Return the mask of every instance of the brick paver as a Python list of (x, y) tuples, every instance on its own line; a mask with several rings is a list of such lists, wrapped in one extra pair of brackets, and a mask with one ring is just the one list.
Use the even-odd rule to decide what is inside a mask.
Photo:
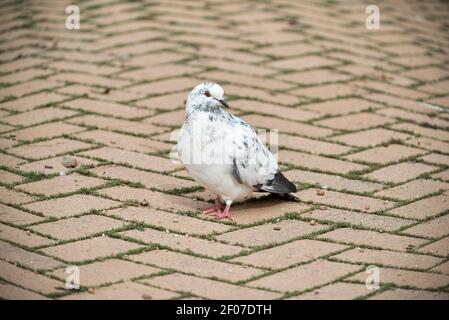
[[(365, 6), (356, 1), (287, 1), (275, 0), (254, 2), (198, 1), (118, 1), (80, 2), (81, 30), (67, 30), (64, 24), (67, 1), (3, 2), (0, 9), (5, 19), (0, 30), (0, 299), (171, 299), (175, 298), (246, 299), (449, 299), (449, 131), (449, 70), (447, 66), (447, 5), (438, 1), (396, 1), (393, 7), (380, 2), (380, 30), (365, 29)], [(298, 186), (299, 202), (257, 194), (248, 201), (234, 204), (233, 222), (215, 220), (199, 213), (213, 201), (213, 195), (199, 187), (180, 164), (170, 161), (171, 133), (184, 122), (184, 102), (191, 87), (207, 79), (223, 85), (233, 113), (241, 116), (256, 128), (278, 129), (279, 160), (286, 176)], [(67, 265), (80, 266), (81, 292), (64, 289)], [(381, 290), (369, 290), (365, 285), (367, 265), (379, 266)], [(76, 159), (76, 166), (66, 169), (64, 157)], [(27, 7), (32, 6), (32, 14), (20, 14)]]

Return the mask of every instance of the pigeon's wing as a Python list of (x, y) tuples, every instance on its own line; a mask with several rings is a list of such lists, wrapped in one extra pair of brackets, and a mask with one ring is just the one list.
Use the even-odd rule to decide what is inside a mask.
[(228, 145), (232, 147), (231, 155), (233, 168), (232, 173), (235, 179), (239, 183), (244, 183), (257, 189), (273, 193), (285, 193), (296, 192), (296, 188), (291, 182), (287, 180), (279, 170), (277, 162), (273, 155), (261, 141), (251, 126), (239, 118), (235, 117), (238, 125), (235, 125), (228, 138), (230, 142)]

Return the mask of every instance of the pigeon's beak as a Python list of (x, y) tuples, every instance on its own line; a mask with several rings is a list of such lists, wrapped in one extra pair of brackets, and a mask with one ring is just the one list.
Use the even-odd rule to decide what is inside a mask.
[(223, 99), (217, 99), (217, 101), (221, 103), (224, 107), (229, 108), (229, 106), (227, 102)]

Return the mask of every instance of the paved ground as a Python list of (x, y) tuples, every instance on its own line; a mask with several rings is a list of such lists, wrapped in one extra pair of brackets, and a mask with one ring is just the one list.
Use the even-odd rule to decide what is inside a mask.
[[(359, 1), (97, 1), (81, 5), (81, 30), (65, 30), (65, 1), (8, 1), (1, 2), (0, 67), (0, 203), (0, 298), (48, 298), (79, 299), (114, 298), (161, 299), (184, 298), (317, 299), (340, 298), (344, 299), (449, 298), (449, 114), (438, 107), (449, 108), (448, 27), (449, 3), (434, 1), (380, 1), (381, 29), (369, 32), (365, 26), (365, 6)], [(182, 167), (169, 161), (170, 133), (183, 122), (183, 103), (189, 89), (206, 78), (223, 84), (234, 111), (256, 127), (279, 129), (280, 161), (288, 177), (298, 185), (301, 202), (287, 202), (261, 195), (234, 208), (235, 222), (217, 221), (199, 214), (212, 198), (193, 181)], [(81, 290), (64, 290), (67, 265), (80, 267)], [(365, 287), (366, 267), (374, 264), (372, 280), (380, 275), (380, 289)], [(61, 162), (67, 154), (75, 157), (78, 166), (68, 171)]]

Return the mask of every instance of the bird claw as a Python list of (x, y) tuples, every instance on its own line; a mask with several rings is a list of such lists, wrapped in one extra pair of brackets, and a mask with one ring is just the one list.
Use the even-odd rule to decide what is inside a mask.
[(213, 207), (208, 208), (203, 211), (202, 214), (207, 215), (209, 215), (214, 213), (214, 214), (218, 212), (219, 214), (220, 212), (220, 207), (213, 206)]

